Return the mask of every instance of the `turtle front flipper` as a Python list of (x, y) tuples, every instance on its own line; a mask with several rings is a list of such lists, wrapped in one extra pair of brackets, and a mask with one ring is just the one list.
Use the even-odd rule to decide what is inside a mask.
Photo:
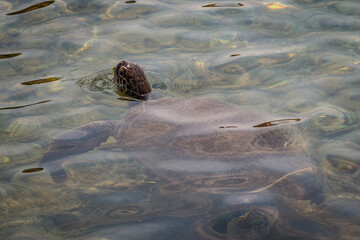
[(87, 152), (97, 147), (103, 142), (104, 142), (111, 136), (112, 136), (119, 124), (117, 121), (98, 121), (83, 125), (71, 130), (66, 131), (55, 138), (51, 142), (47, 151), (44, 155), (40, 163), (40, 166), (43, 167), (49, 171), (54, 182), (61, 182), (66, 181), (67, 177), (66, 173), (62, 167), (62, 163), (66, 157)]

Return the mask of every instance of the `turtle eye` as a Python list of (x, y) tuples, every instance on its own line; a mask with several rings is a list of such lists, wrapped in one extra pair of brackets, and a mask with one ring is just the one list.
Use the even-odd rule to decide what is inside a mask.
[(123, 77), (125, 76), (125, 72), (127, 69), (125, 66), (121, 66), (119, 70), (119, 74), (122, 78)]

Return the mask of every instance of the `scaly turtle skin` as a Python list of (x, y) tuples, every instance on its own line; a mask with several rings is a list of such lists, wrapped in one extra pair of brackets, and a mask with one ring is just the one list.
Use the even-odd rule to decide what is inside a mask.
[[(65, 132), (60, 135), (53, 140), (43, 158), (40, 165), (49, 171), (55, 182), (63, 182), (68, 177), (61, 164), (72, 155), (90, 151), (112, 136), (117, 140), (124, 153), (132, 157), (148, 168), (161, 176), (171, 179), (174, 184), (181, 183), (194, 188), (198, 191), (220, 193), (237, 191), (258, 192), (272, 187), (281, 192), (284, 181), (292, 179), (293, 175), (313, 175), (315, 167), (312, 160), (308, 155), (305, 138), (294, 124), (280, 124), (276, 126), (266, 125), (257, 128), (253, 126), (276, 118), (255, 112), (246, 108), (204, 98), (161, 98), (144, 101), (131, 108), (125, 119), (116, 121), (100, 121), (87, 124)], [(115, 70), (114, 81), (124, 90), (142, 98), (147, 96), (151, 89), (144, 73), (138, 65), (123, 61), (119, 63)], [(299, 199), (305, 199), (315, 191), (315, 195), (322, 189), (314, 189), (306, 185), (298, 184), (302, 194), (292, 194), (288, 197)]]

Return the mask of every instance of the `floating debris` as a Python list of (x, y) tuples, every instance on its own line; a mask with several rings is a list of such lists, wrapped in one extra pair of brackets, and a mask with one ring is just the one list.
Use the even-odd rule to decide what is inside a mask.
[(4, 59), (9, 58), (16, 57), (22, 54), (23, 53), (11, 53), (9, 54), (2, 54), (0, 55), (0, 59)]
[(53, 0), (51, 1), (47, 1), (33, 5), (27, 8), (14, 12), (6, 14), (7, 15), (16, 15), (25, 13), (31, 11), (42, 8), (46, 7), (54, 3), (55, 1)]
[(47, 78), (35, 80), (23, 82), (20, 84), (25, 85), (29, 85), (40, 84), (44, 83), (53, 82), (58, 80), (62, 78), (60, 77), (50, 77), (48, 78)]
[(217, 3), (213, 3), (215, 4), (211, 4), (202, 6), (203, 7), (241, 7), (245, 5), (241, 3), (219, 3), (221, 4)]
[(275, 120), (263, 123), (262, 123), (258, 125), (253, 126), (254, 128), (261, 127), (267, 127), (274, 126), (282, 124), (285, 124), (294, 123), (302, 120), (300, 119), (282, 119), (278, 120)]
[(0, 108), (0, 110), (8, 110), (22, 108), (35, 105), (44, 103), (52, 101), (50, 100), (44, 100), (46, 101), (42, 101), (35, 103), (25, 105), (12, 107), (6, 107)]
[(237, 128), (237, 126), (221, 126), (218, 128)]
[(32, 173), (41, 171), (45, 168), (29, 168), (31, 169), (26, 169), (21, 172), (23, 173)]
[(143, 183), (155, 184), (157, 182), (155, 181), (143, 181)]

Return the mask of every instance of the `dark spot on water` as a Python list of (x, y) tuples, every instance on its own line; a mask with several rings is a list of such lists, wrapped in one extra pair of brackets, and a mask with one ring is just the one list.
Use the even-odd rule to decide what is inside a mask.
[(218, 128), (237, 128), (237, 126), (221, 126)]
[(240, 56), (240, 54), (231, 54), (230, 57)]
[(358, 95), (351, 96), (350, 99), (352, 101), (360, 101), (360, 94), (356, 94)]
[(68, 232), (72, 231), (76, 229), (79, 229), (81, 221), (80, 220), (76, 215), (63, 213), (63, 214), (54, 215), (45, 217), (43, 219), (41, 222), (42, 227), (43, 227), (48, 231), (61, 231)]
[(269, 127), (283, 124), (287, 124), (294, 123), (302, 120), (300, 119), (278, 119), (280, 120), (275, 120), (267, 122), (266, 122), (253, 126), (254, 128), (265, 127)]
[(301, 218), (290, 221), (289, 220), (289, 224), (293, 230), (294, 231), (296, 232), (297, 231), (305, 233), (311, 233), (321, 231), (323, 228), (316, 222), (309, 219), (299, 219)]
[(12, 12), (5, 15), (16, 15), (25, 13), (31, 11), (46, 7), (54, 3), (55, 1), (53, 0), (51, 1), (47, 1), (33, 5), (27, 8), (14, 12)]
[(23, 173), (32, 173), (41, 171), (45, 168), (29, 168), (31, 169), (26, 169), (21, 172)]
[(112, 218), (122, 218), (131, 216), (139, 214), (140, 210), (135, 207), (131, 208), (118, 208), (110, 210), (106, 215), (107, 217)]
[(326, 156), (327, 161), (329, 162), (334, 169), (335, 170), (339, 173), (348, 174), (352, 174), (356, 172), (358, 168), (357, 164), (354, 162), (350, 160), (343, 157), (333, 155), (330, 155)]
[(144, 41), (144, 46), (147, 48), (157, 48), (161, 45), (155, 40), (150, 38), (145, 38)]
[(225, 179), (219, 180), (215, 182), (216, 184), (217, 185), (227, 187), (225, 186), (236, 184), (240, 184), (246, 182), (247, 180), (243, 178), (227, 178), (229, 179)]
[(240, 7), (245, 5), (241, 3), (212, 3), (214, 4), (210, 4), (202, 6), (203, 7)]
[(227, 223), (229, 223), (225, 220), (227, 219), (220, 219), (216, 221), (215, 221), (212, 227), (212, 230), (218, 233), (225, 234), (226, 234), (227, 230)]
[(58, 77), (50, 77), (48, 78), (47, 78), (35, 80), (23, 82), (20, 84), (25, 85), (30, 85), (39, 84), (51, 82), (56, 81), (62, 78)]
[(137, 3), (136, 2), (135, 0), (132, 0), (124, 2), (129, 4), (133, 3)]

